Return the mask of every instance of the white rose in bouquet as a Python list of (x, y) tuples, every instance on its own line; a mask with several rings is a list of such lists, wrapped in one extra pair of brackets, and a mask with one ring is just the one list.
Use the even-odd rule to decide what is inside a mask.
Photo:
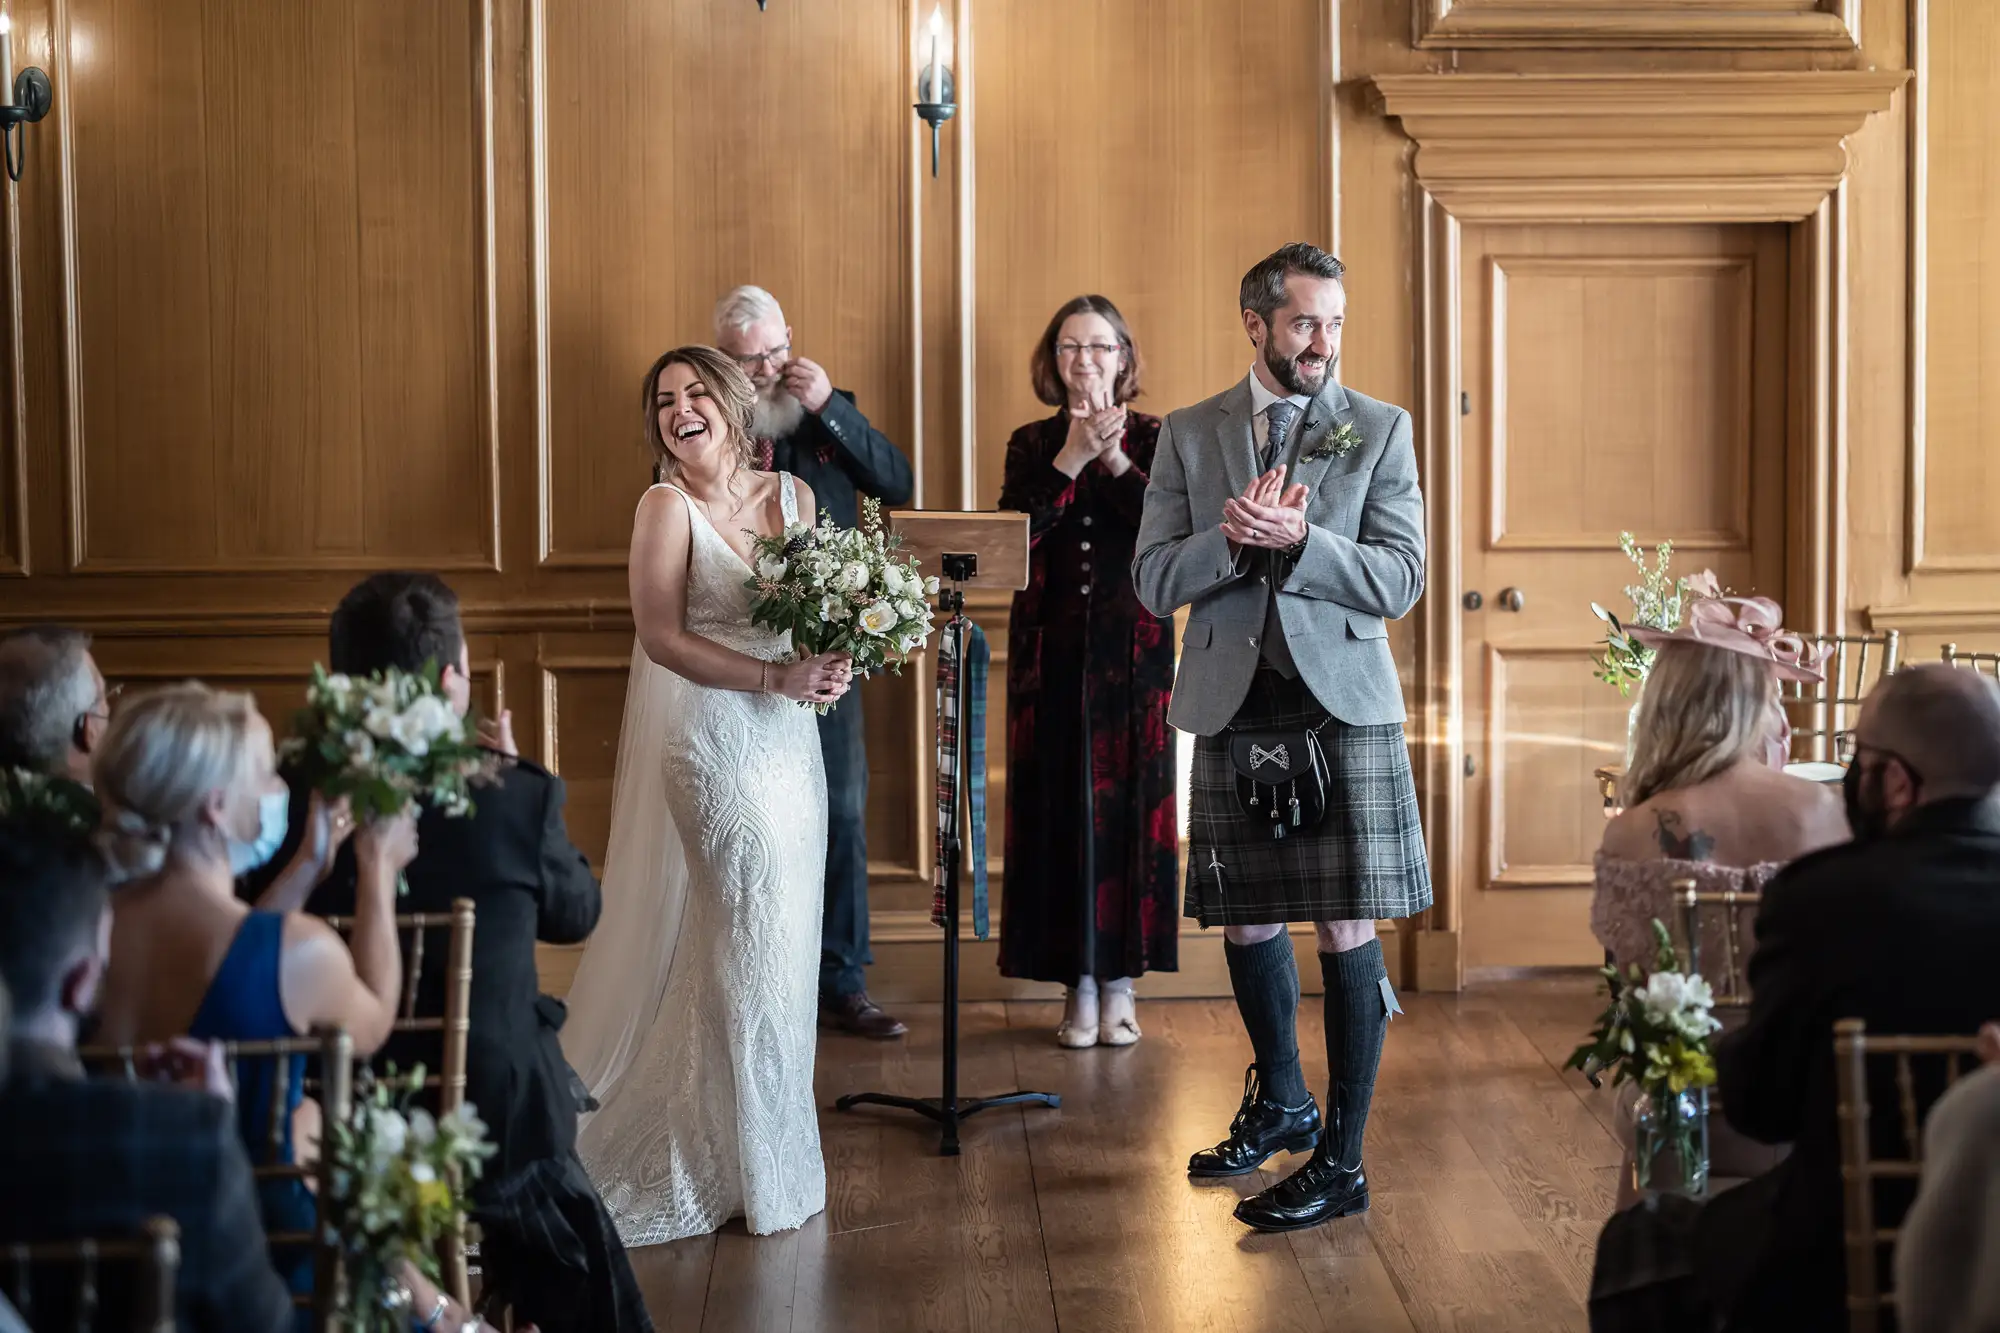
[(869, 586), (871, 575), (867, 565), (860, 561), (853, 561), (848, 563), (842, 571), (840, 585), (845, 591), (859, 593)]
[(887, 601), (878, 601), (862, 611), (859, 621), (861, 628), (870, 634), (878, 636), (884, 635), (898, 624), (900, 619), (895, 608)]
[(788, 571), (788, 562), (770, 557), (764, 557), (757, 563), (757, 571), (760, 577), (772, 582), (782, 580)]

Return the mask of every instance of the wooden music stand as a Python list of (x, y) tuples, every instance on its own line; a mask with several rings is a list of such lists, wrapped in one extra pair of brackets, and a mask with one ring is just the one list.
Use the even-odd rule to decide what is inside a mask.
[(1011, 1105), (1061, 1106), (1059, 1094), (1021, 1091), (983, 1097), (960, 1097), (957, 1086), (958, 1041), (960, 885), (964, 848), (960, 828), (964, 803), (969, 730), (965, 704), (965, 642), (970, 621), (964, 613), (964, 589), (971, 586), (1015, 590), (1027, 587), (1029, 567), (1029, 518), (1021, 513), (895, 511), (889, 516), (892, 529), (904, 537), (903, 550), (917, 557), (922, 571), (940, 576), (939, 606), (951, 616), (942, 629), (956, 648), (957, 672), (950, 683), (957, 719), (957, 761), (948, 806), (949, 817), (939, 851), (944, 870), (943, 1017), (944, 1026), (941, 1095), (936, 1098), (916, 1098), (878, 1092), (851, 1093), (836, 1099), (836, 1110), (847, 1111), (858, 1105), (882, 1105), (914, 1112), (941, 1125), (940, 1155), (959, 1155), (959, 1123), (982, 1110)]

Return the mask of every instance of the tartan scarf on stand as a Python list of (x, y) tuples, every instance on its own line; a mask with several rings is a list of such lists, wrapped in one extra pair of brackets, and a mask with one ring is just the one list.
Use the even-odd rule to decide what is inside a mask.
[(966, 734), (967, 743), (966, 806), (970, 816), (969, 850), (960, 863), (970, 871), (974, 937), (985, 941), (990, 935), (986, 816), (986, 708), (990, 647), (981, 627), (961, 614), (941, 634), (936, 677), (938, 727), (936, 796), (939, 856), (935, 873), (932, 922), (946, 928), (946, 882), (948, 867), (942, 851), (953, 832), (950, 822), (953, 787), (958, 771), (960, 723), (953, 684), (957, 676), (961, 639), (952, 629), (956, 624), (964, 635)]

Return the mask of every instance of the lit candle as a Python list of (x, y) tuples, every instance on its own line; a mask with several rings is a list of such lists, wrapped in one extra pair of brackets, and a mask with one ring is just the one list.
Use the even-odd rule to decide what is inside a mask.
[(940, 43), (943, 20), (940, 6), (935, 7), (930, 21), (931, 51), (929, 82), (929, 100), (934, 103), (945, 102), (941, 81)]
[(11, 18), (4, 9), (0, 9), (0, 97), (6, 105), (13, 105), (13, 72), (11, 54)]

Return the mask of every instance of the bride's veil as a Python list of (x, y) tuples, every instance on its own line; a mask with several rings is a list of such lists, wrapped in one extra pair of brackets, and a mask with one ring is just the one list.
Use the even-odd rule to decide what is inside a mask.
[(688, 877), (684, 849), (666, 804), (663, 746), (670, 709), (682, 705), (676, 677), (650, 660), (635, 639), (615, 769), (610, 833), (603, 877), (603, 910), (579, 965), (568, 998), (569, 1015), (560, 1036), (565, 1055), (593, 1096), (603, 1103), (629, 1067), (661, 1006), (680, 935), (687, 897)]

